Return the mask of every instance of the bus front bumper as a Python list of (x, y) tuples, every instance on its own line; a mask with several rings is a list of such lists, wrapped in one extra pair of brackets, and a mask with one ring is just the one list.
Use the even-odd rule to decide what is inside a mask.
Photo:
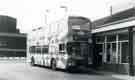
[(86, 66), (87, 65), (87, 61), (83, 60), (75, 60), (68, 62), (67, 66), (72, 68), (76, 68), (82, 66)]

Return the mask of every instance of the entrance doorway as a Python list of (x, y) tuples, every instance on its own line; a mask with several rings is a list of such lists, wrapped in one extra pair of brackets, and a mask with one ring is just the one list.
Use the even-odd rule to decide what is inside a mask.
[(97, 52), (97, 65), (100, 66), (102, 65), (103, 59), (102, 60), (103, 56), (103, 51), (104, 47), (103, 49), (103, 44), (98, 44), (96, 45), (97, 49), (96, 48)]
[(128, 42), (120, 42), (120, 57), (121, 55), (120, 60), (121, 58), (120, 62), (123, 63), (128, 63), (128, 56), (129, 58), (128, 54), (129, 50), (128, 52)]
[(107, 63), (116, 63), (117, 54), (116, 51), (116, 43), (114, 42), (109, 42), (111, 43), (107, 43), (107, 50), (106, 59)]

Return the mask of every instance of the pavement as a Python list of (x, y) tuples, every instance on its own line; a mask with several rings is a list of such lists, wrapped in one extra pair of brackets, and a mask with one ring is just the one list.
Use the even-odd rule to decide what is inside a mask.
[(83, 68), (84, 71), (91, 72), (95, 73), (99, 75), (104, 75), (108, 76), (106, 75), (113, 77), (117, 79), (124, 80), (135, 80), (135, 76), (130, 76), (127, 74), (122, 74), (113, 72), (107, 71), (100, 69), (101, 70), (97, 70), (90, 68), (85, 68), (87, 67)]
[(19, 63), (26, 62), (26, 58), (24, 57), (0, 57), (0, 63), (7, 63), (5, 62), (10, 63), (8, 62), (15, 63)]

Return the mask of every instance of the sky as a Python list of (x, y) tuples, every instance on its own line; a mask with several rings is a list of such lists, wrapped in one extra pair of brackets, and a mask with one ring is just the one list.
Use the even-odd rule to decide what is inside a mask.
[[(68, 14), (75, 15), (83, 16), (88, 18), (93, 21), (94, 20), (101, 18), (110, 14), (110, 5), (114, 2), (116, 2), (121, 1), (119, 0), (85, 0), (0, 0), (0, 15), (7, 15), (13, 17), (15, 17), (17, 20), (17, 28), (19, 28), (22, 33), (26, 33), (30, 31), (34, 28), (41, 26), (43, 26), (47, 23), (50, 23), (63, 17), (64, 15), (65, 17), (65, 11), (66, 9), (59, 7), (62, 6), (67, 6), (67, 10)], [(124, 1), (124, 0), (120, 0), (122, 1)], [(128, 0), (125, 0), (126, 1)]]

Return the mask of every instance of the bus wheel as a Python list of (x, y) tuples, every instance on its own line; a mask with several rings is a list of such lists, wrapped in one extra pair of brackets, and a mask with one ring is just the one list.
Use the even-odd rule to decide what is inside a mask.
[(51, 63), (51, 68), (52, 70), (56, 70), (56, 60), (52, 60)]
[(31, 65), (34, 66), (35, 65), (35, 61), (33, 57), (31, 59)]

